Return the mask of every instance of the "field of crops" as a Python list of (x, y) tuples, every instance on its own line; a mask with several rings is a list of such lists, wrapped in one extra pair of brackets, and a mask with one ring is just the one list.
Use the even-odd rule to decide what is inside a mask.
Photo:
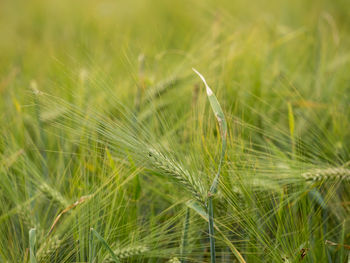
[(347, 0), (296, 0), (292, 1), (270, 0), (128, 0), (1, 0), (0, 5), (0, 263), (117, 262), (178, 263), (285, 262), (350, 263), (350, 5)]

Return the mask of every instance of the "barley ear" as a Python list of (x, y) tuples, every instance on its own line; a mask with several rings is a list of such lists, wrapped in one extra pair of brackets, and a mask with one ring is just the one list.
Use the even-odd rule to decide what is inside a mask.
[(173, 257), (175, 258), (172, 258), (165, 263), (181, 263), (181, 262), (177, 257)]
[[(126, 259), (134, 256), (138, 256), (143, 254), (148, 251), (149, 251), (149, 248), (145, 246), (141, 245), (136, 245), (132, 246), (126, 247), (119, 249), (119, 248), (113, 251), (117, 258), (122, 259)], [(101, 262), (106, 263), (113, 262), (111, 257), (109, 256), (108, 256)]]
[(303, 177), (308, 181), (349, 181), (350, 179), (350, 169), (345, 168), (341, 167), (330, 167), (332, 168), (320, 169), (315, 169), (302, 174)]

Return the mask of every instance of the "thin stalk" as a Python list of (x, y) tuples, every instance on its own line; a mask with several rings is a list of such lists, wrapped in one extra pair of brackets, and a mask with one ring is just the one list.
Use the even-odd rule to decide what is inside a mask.
[(92, 231), (90, 231), (89, 236), (89, 263), (93, 263), (93, 256), (94, 258), (93, 252), (94, 248), (93, 247), (93, 235)]
[(213, 209), (213, 197), (211, 194), (208, 198), (208, 206), (209, 224), (209, 233), (210, 247), (211, 263), (215, 263), (216, 259), (215, 250), (214, 226)]

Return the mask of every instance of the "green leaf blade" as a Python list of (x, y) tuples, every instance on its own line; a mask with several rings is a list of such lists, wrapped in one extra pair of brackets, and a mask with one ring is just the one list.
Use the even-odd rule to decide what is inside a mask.
[(212, 109), (218, 121), (222, 140), (222, 147), (220, 159), (218, 167), (218, 171), (216, 175), (210, 188), (210, 193), (215, 194), (217, 190), (217, 188), (219, 181), (220, 172), (222, 164), (225, 154), (226, 150), (227, 138), (227, 124), (226, 119), (220, 104), (212, 90), (210, 88), (202, 74), (197, 71), (196, 69), (192, 68), (195, 73), (200, 77), (204, 84), (206, 88), (207, 95)]
[(91, 231), (104, 246), (110, 254), (112, 258), (114, 261), (115, 262), (120, 263), (120, 260), (119, 259), (115, 254), (103, 237), (95, 230), (92, 228), (91, 227)]
[(30, 263), (37, 263), (37, 261), (35, 255), (35, 251), (36, 235), (36, 230), (37, 229), (33, 228), (29, 230), (29, 238), (30, 254)]
[(220, 127), (220, 131), (223, 142), (225, 141), (226, 143), (227, 131), (227, 124), (226, 119), (221, 106), (217, 98), (207, 83), (205, 79), (202, 74), (197, 71), (196, 69), (192, 68), (195, 73), (200, 77), (204, 84), (206, 88), (207, 95), (212, 109), (218, 121)]

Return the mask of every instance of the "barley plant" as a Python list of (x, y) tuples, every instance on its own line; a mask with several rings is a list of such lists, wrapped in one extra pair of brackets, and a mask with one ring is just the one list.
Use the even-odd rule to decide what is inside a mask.
[(0, 2), (0, 263), (146, 262), (150, 263), (313, 262), (342, 263), (350, 262), (350, 34), (350, 6), (345, 0), (305, 1), (182, 0), (176, 1), (152, 0), (121, 1), (103, 0), (34, 0), (5, 0)]

